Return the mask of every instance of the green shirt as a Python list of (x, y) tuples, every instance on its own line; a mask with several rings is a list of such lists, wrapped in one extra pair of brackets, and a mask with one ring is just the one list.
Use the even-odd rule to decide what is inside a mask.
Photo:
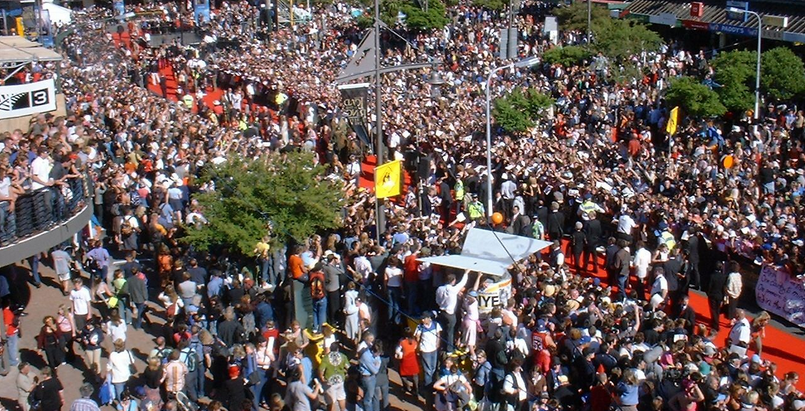
[(346, 376), (349, 365), (349, 360), (345, 354), (338, 352), (332, 352), (322, 357), (321, 363), (319, 368), (324, 379), (328, 385), (334, 385), (344, 381)]

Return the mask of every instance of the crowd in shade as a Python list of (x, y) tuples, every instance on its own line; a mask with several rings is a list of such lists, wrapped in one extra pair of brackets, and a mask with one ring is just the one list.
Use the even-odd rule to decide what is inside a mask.
[[(377, 227), (374, 195), (361, 187), (361, 163), (372, 151), (346, 122), (335, 80), (365, 35), (345, 3), (323, 6), (294, 30), (267, 31), (264, 6), (224, 1), (213, 10), (210, 21), (191, 28), (192, 14), (171, 3), (136, 11), (146, 16), (118, 25), (104, 9), (77, 13), (61, 48), (66, 59), (19, 71), (7, 84), (57, 76), (66, 98), (67, 116), (40, 115), (27, 130), (4, 131), (0, 156), (0, 207), (3, 233), (13, 235), (16, 198), (34, 191), (46, 193), (46, 205), (63, 214), (72, 179), (87, 178), (95, 230), (71, 247), (58, 247), (29, 259), (35, 286), (40, 287), (39, 261), (52, 267), (65, 300), (43, 323), (35, 341), (47, 366), (37, 371), (19, 359), (19, 301), (4, 277), (0, 277), (5, 342), (0, 371), (19, 368), (16, 381), (22, 410), (58, 411), (66, 406), (58, 368), (81, 365), (89, 372), (71, 411), (91, 411), (110, 404), (120, 410), (388, 410), (392, 401), (438, 410), (687, 410), (805, 410), (796, 372), (780, 372), (762, 351), (769, 314), (750, 317), (740, 306), (746, 271), (761, 265), (776, 265), (794, 277), (803, 274), (803, 113), (782, 105), (763, 107), (757, 122), (737, 116), (735, 121), (685, 119), (672, 137), (665, 132), (670, 110), (661, 97), (670, 79), (687, 73), (704, 79), (712, 70), (704, 53), (670, 41), (657, 52), (632, 57), (646, 77), (616, 82), (618, 69), (599, 56), (594, 64), (569, 68), (545, 63), (501, 71), (488, 90), (496, 98), (518, 89), (536, 89), (557, 100), (544, 120), (521, 136), (493, 128), (492, 169), (486, 166), (484, 99), (488, 70), (512, 61), (498, 58), (498, 36), (509, 16), (462, 4), (448, 8), (450, 23), (443, 31), (383, 31), (382, 64), (440, 61), (433, 69), (399, 71), (382, 77), (384, 158), (423, 161), (399, 201), (385, 201), (385, 226)], [(269, 158), (292, 150), (308, 151), (346, 191), (343, 227), (279, 249), (257, 238), (253, 259), (192, 249), (180, 238), (209, 221), (194, 195), (216, 190), (215, 184), (198, 184), (199, 174), (232, 158)], [(510, 266), (511, 292), (491, 306), (479, 298), (498, 281), (486, 275), (422, 262), (420, 258), (459, 254), (466, 234), (474, 228), (550, 241), (550, 247)], [(526, 1), (515, 20), (520, 40), (519, 58), (537, 57), (555, 45), (543, 33), (542, 21), (553, 5)], [(711, 322), (701, 323), (690, 301), (693, 288), (708, 295)], [(158, 40), (179, 27), (190, 29), (202, 41), (190, 46)], [(291, 289), (298, 286), (310, 303), (310, 318), (297, 318)], [(133, 347), (126, 335), (145, 329), (157, 336), (155, 347)], [(580, 44), (583, 33), (560, 30), (557, 45)], [(436, 71), (447, 81), (438, 90), (426, 81)], [(136, 368), (133, 349), (148, 355), (145, 369)], [(721, 319), (731, 325), (717, 340)], [(208, 105), (208, 93), (222, 93)]]

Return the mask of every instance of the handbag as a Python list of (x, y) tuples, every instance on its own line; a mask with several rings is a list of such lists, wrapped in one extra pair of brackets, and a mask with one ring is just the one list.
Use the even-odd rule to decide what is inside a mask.
[(28, 398), (28, 402), (30, 406), (30, 411), (38, 411), (42, 409), (42, 404), (41, 406), (42, 398), (41, 399), (43, 387), (41, 383), (34, 388), (30, 394)]
[(115, 308), (118, 304), (119, 300), (118, 297), (114, 296), (112, 296), (107, 300), (107, 304), (109, 308)]
[(101, 406), (106, 405), (111, 403), (115, 396), (114, 393), (114, 387), (112, 384), (110, 375), (109, 377), (108, 375), (103, 385), (101, 386), (99, 394), (99, 401)]
[(132, 356), (130, 352), (128, 352), (129, 360), (130, 358), (129, 370), (130, 374), (135, 375), (136, 375), (138, 371)]
[(260, 378), (259, 369), (251, 372), (248, 376), (248, 384), (251, 385), (257, 385), (259, 384), (261, 379)]

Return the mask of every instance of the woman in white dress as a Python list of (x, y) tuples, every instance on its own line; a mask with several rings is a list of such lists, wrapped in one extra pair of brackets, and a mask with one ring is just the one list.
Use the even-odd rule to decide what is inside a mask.
[(347, 290), (344, 295), (344, 313), (346, 314), (345, 327), (345, 331), (348, 338), (357, 344), (360, 335), (359, 318), (359, 309), (357, 304), (358, 292), (354, 282), (350, 282), (347, 286)]
[(466, 295), (463, 301), (463, 311), (464, 313), (461, 324), (461, 341), (462, 345), (466, 346), (469, 351), (471, 358), (475, 358), (475, 348), (477, 341), (478, 330), (480, 323), (477, 288), (481, 277), (480, 273), (476, 278), (474, 286)]

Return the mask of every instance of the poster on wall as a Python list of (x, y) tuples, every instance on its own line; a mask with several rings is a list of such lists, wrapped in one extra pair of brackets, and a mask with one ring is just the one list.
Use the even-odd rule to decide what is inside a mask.
[(802, 280), (791, 276), (786, 268), (780, 268), (765, 264), (761, 270), (755, 289), (757, 305), (767, 311), (782, 317), (797, 326), (805, 328), (805, 284)]
[(50, 14), (49, 10), (42, 10), (41, 12), (42, 26), (41, 30), (42, 30), (41, 44), (46, 47), (51, 48), (54, 46), (53, 26), (51, 21)]
[(209, 0), (193, 0), (194, 8), (194, 16), (196, 24), (199, 25), (203, 23), (210, 22), (210, 4)]
[(115, 15), (118, 20), (122, 20), (124, 18), (125, 12), (125, 4), (123, 0), (116, 0), (113, 2), (113, 6), (115, 11)]
[(55, 84), (53, 78), (32, 83), (18, 85), (0, 86), (0, 119), (6, 119), (48, 112), (56, 110)]

